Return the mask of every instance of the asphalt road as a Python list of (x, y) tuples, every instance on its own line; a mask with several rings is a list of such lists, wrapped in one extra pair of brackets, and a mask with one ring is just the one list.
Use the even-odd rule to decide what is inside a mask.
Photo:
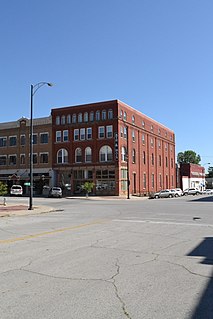
[[(140, 199), (100, 199), (96, 198), (64, 199), (34, 199), (34, 205), (45, 205), (53, 207), (53, 212), (45, 214), (0, 218), (0, 319), (59, 319), (143, 319), (213, 319), (213, 196), (189, 196), (175, 199), (144, 200)], [(26, 197), (17, 200), (22, 204), (28, 203)], [(11, 203), (18, 199), (10, 198)]]

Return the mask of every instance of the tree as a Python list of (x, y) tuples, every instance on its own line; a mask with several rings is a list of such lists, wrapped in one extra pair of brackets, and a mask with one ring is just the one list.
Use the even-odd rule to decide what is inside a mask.
[(0, 196), (2, 196), (6, 195), (8, 191), (7, 190), (7, 185), (5, 183), (1, 182), (0, 183)]
[(94, 183), (92, 182), (86, 182), (82, 185), (82, 189), (86, 192), (86, 197), (88, 197), (88, 194), (91, 193), (92, 190), (94, 186)]
[(178, 153), (177, 157), (177, 161), (179, 164), (182, 163), (186, 163), (199, 164), (201, 160), (201, 158), (199, 154), (197, 156), (196, 152), (195, 152), (191, 150), (186, 150), (188, 151), (180, 152)]
[(209, 178), (213, 178), (213, 168), (211, 165), (208, 169), (208, 176)]

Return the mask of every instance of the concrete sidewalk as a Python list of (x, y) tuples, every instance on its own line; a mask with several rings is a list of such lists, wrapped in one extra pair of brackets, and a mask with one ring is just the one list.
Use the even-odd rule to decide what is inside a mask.
[(28, 205), (13, 204), (9, 204), (5, 205), (5, 206), (1, 204), (0, 207), (0, 217), (20, 216), (26, 215), (41, 214), (50, 212), (54, 210), (52, 207), (44, 206), (35, 206), (34, 205), (33, 210), (28, 210)]

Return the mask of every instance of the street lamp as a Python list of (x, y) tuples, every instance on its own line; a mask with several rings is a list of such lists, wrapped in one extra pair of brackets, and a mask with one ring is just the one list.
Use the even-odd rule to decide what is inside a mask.
[(37, 91), (39, 89), (43, 86), (46, 85), (51, 87), (54, 84), (47, 82), (40, 82), (34, 85), (31, 85), (31, 95), (30, 119), (30, 187), (29, 206), (28, 210), (32, 210), (33, 208), (32, 202), (33, 196), (33, 97)]

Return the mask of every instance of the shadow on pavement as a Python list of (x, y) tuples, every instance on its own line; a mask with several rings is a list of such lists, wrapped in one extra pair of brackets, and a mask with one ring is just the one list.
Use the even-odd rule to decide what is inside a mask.
[[(213, 270), (211, 276), (211, 277), (202, 295), (200, 300), (191, 317), (191, 319), (212, 319), (213, 317)], [(188, 256), (197, 256), (204, 257), (204, 260), (200, 263), (204, 264), (213, 265), (213, 238), (211, 237), (206, 237), (201, 244), (188, 254)]]
[(192, 199), (189, 201), (196, 202), (213, 202), (213, 196), (209, 196), (201, 197), (194, 199), (194, 197), (193, 195), (193, 199)]

